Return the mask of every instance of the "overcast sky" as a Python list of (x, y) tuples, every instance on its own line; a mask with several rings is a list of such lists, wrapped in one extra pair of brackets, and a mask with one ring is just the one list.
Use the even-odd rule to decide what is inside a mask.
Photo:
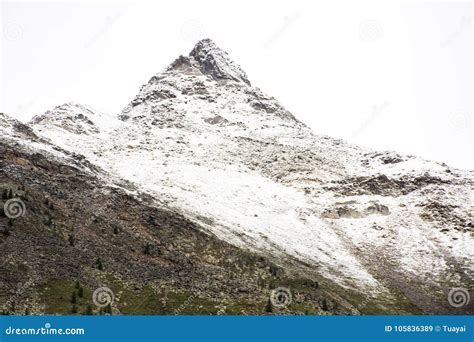
[(252, 83), (276, 98), (297, 117), (316, 132), (378, 149), (389, 149), (444, 162), (453, 166), (472, 169), (472, 8), (470, 3), (417, 3), (337, 1), (278, 1), (274, 0), (232, 1), (181, 0), (125, 3), (98, 2), (2, 2), (1, 89), (0, 110), (23, 121), (64, 102), (73, 101), (84, 103), (106, 113), (117, 114), (132, 99), (142, 85), (181, 54), (187, 54), (198, 40), (207, 37), (212, 39), (243, 67)]

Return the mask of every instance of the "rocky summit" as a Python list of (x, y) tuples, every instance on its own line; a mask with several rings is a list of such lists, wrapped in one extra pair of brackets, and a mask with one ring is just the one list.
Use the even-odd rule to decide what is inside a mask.
[[(188, 56), (181, 56), (161, 72), (152, 77), (120, 113), (102, 114), (83, 104), (65, 103), (24, 123), (0, 113), (0, 182), (3, 211), (0, 218), (0, 303), (5, 314), (355, 314), (474, 314), (473, 285), (474, 276), (473, 171), (459, 170), (440, 163), (394, 152), (370, 150), (315, 133), (273, 98), (252, 85), (243, 69), (211, 40), (200, 40)], [(94, 301), (95, 290), (105, 287), (111, 290), (112, 299), (105, 308)], [(284, 302), (278, 302), (278, 290), (284, 294)]]

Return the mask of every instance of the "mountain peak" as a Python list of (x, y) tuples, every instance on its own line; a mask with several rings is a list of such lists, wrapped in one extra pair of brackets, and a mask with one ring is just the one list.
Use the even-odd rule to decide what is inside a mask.
[(209, 74), (214, 80), (228, 79), (240, 82), (243, 82), (250, 85), (249, 81), (246, 74), (237, 63), (230, 59), (228, 53), (221, 49), (210, 39), (203, 39), (197, 43), (189, 55), (190, 58), (195, 61), (198, 67), (204, 74)]
[(85, 134), (98, 133), (99, 129), (94, 121), (100, 120), (99, 114), (89, 107), (85, 105), (75, 102), (67, 102), (48, 110), (44, 113), (33, 117), (29, 123), (33, 125), (49, 125), (59, 127), (73, 133), (80, 134)]

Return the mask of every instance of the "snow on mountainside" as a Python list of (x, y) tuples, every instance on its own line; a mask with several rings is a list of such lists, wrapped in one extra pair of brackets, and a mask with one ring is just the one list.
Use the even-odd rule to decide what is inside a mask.
[(50, 128), (54, 126), (61, 128), (71, 133), (78, 134), (83, 134), (87, 135), (96, 133), (100, 133), (101, 129), (107, 124), (107, 120), (104, 119), (104, 116), (83, 105), (75, 103), (66, 103), (55, 108), (41, 115), (35, 116), (30, 122), (38, 127), (42, 126), (46, 126)]
[(445, 165), (391, 152), (379, 152), (361, 148), (339, 140), (315, 134), (271, 97), (251, 85), (241, 68), (209, 39), (198, 42), (188, 57), (181, 56), (164, 71), (153, 76), (117, 117), (100, 114), (82, 105), (66, 104), (33, 119), (30, 123), (36, 134), (69, 151), (84, 155), (91, 163), (100, 166), (111, 175), (110, 182), (121, 179), (131, 182), (140, 190), (178, 209), (189, 219), (202, 225), (208, 232), (236, 246), (267, 254), (283, 265), (291, 264), (367, 297), (392, 301), (401, 292), (411, 301), (427, 312), (444, 312), (449, 309), (445, 295), (451, 287), (471, 288), (473, 281), (474, 241), (472, 223), (473, 172), (451, 169)]

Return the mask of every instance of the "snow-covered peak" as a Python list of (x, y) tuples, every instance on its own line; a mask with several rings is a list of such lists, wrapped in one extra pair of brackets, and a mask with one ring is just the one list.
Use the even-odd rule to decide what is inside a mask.
[(199, 41), (188, 56), (195, 62), (202, 73), (209, 75), (215, 80), (228, 79), (240, 82), (243, 82), (250, 85), (249, 81), (246, 74), (237, 63), (230, 59), (228, 53), (219, 48), (211, 39), (204, 39)]
[(4, 113), (0, 113), (0, 128), (5, 128), (10, 127), (15, 124), (16, 121), (17, 123), (17, 120)]
[(0, 113), (0, 134), (3, 135), (8, 136), (13, 134), (14, 128), (16, 126), (19, 124), (19, 121), (13, 118), (6, 114), (2, 113)]
[(27, 145), (34, 141), (42, 141), (34, 132), (31, 127), (4, 113), (0, 113), (0, 142), (4, 143), (3, 142), (5, 138), (8, 140), (12, 140), (23, 145)]
[(133, 121), (143, 127), (148, 124), (152, 126), (167, 127), (178, 127), (188, 130), (196, 130), (204, 127), (227, 130), (234, 135), (236, 130), (246, 132), (252, 136), (255, 132), (273, 135), (271, 127), (278, 126), (283, 129), (290, 128), (302, 129), (302, 124), (275, 99), (265, 94), (258, 88), (251, 86), (244, 71), (222, 50), (211, 39), (204, 39), (197, 43), (189, 56), (180, 56), (165, 70), (153, 76), (147, 83), (142, 86), (134, 99), (127, 105), (119, 116), (121, 121)]
[(30, 122), (33, 126), (55, 126), (75, 134), (82, 134), (87, 135), (99, 133), (104, 126), (107, 126), (108, 119), (104, 117), (104, 115), (85, 105), (74, 102), (69, 102), (58, 106), (53, 109), (47, 111), (43, 114), (37, 115), (32, 118)]
[[(472, 175), (414, 157), (364, 149), (336, 139), (316, 135), (270, 96), (249, 84), (244, 71), (211, 41), (206, 39), (198, 43), (188, 57), (180, 57), (167, 69), (151, 78), (115, 120), (108, 118), (104, 125), (98, 123), (99, 115), (80, 105), (66, 103), (36, 119), (35, 132), (67, 150), (82, 154), (92, 163), (101, 167), (114, 177), (124, 179), (152, 197), (175, 208), (216, 236), (237, 246), (276, 256), (281, 255), (309, 266), (321, 276), (343, 287), (357, 290), (372, 297), (390, 301), (398, 295), (400, 289), (427, 311), (436, 311), (445, 305), (436, 294), (447, 286), (466, 287), (472, 275), (472, 207), (469, 201), (473, 188)], [(70, 128), (75, 125), (99, 128), (102, 134), (77, 134)], [(448, 280), (446, 275), (458, 273), (460, 278)], [(87, 118), (94, 126), (84, 124)]]

